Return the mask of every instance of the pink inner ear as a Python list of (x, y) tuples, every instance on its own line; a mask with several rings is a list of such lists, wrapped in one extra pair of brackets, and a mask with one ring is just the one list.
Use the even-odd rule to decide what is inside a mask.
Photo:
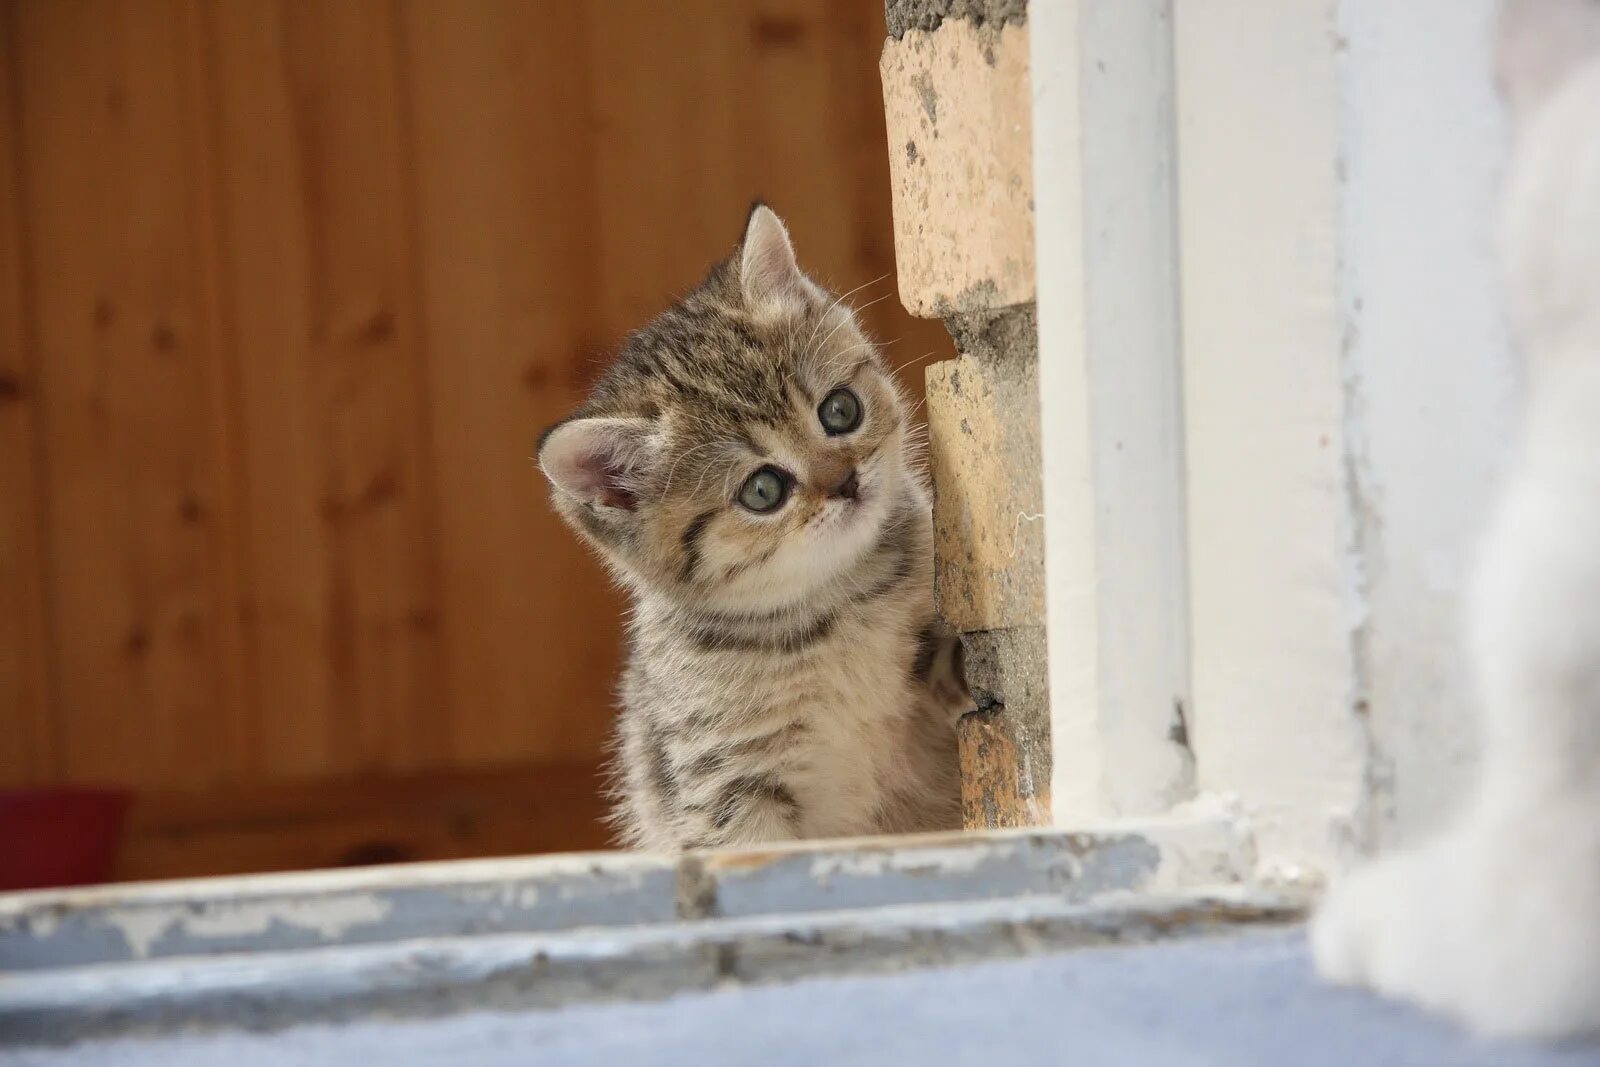
[(776, 215), (763, 205), (751, 213), (741, 251), (741, 283), (747, 301), (755, 305), (771, 303), (804, 303), (806, 296), (806, 282), (797, 264), (787, 231)]
[(596, 420), (576, 422), (560, 430), (551, 438), (540, 459), (552, 480), (565, 492), (585, 501), (609, 507), (631, 510), (638, 505), (638, 497), (630, 483), (631, 460), (640, 443), (624, 431)]
[(626, 471), (614, 452), (606, 446), (612, 441), (597, 442), (601, 447), (584, 451), (577, 456), (573, 469), (574, 476), (568, 488), (578, 495), (590, 498), (601, 505), (632, 510), (638, 503), (637, 495), (626, 486), (624, 476)]
[(606, 506), (632, 510), (637, 506), (638, 500), (637, 495), (614, 479), (614, 475), (618, 475), (621, 471), (615, 471), (612, 478), (607, 480), (605, 484), (600, 487), (597, 496), (598, 502)]

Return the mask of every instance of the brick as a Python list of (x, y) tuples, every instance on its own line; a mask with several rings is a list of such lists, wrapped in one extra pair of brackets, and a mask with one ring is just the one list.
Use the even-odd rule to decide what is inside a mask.
[(968, 830), (1050, 825), (1050, 789), (1052, 764), (1046, 659), (1046, 630), (1042, 624), (963, 635), (967, 680), (979, 709), (963, 717), (958, 724), (964, 827)]
[(931, 471), (935, 488), (935, 593), (940, 614), (960, 633), (1042, 623), (1044, 619), (1043, 529), (1035, 316), (1031, 306), (988, 315), (954, 317), (948, 322), (960, 352), (959, 358), (931, 365), (926, 372)]
[(931, 317), (1030, 303), (1034, 297), (1033, 223), (1027, 29), (1014, 21), (941, 18), (934, 30), (909, 29), (887, 42), (880, 63), (889, 140), (897, 265), (902, 303), (914, 314)]
[(946, 19), (960, 19), (981, 24), (1021, 23), (1026, 21), (1028, 0), (887, 0), (885, 7), (886, 24), (890, 36), (898, 40), (909, 30), (936, 30)]

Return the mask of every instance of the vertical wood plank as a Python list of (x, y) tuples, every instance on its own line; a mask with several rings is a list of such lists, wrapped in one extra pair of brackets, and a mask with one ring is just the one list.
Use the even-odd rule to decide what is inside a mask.
[(22, 3), (13, 8), (19, 91), (21, 175), (28, 197), (34, 335), (43, 417), (51, 432), (43, 467), (49, 486), (50, 597), (57, 676), (61, 771), (70, 779), (201, 784), (226, 780), (236, 769), (239, 744), (222, 664), (216, 577), (218, 554), (211, 514), (219, 506), (209, 383), (216, 353), (208, 351), (204, 288), (197, 277), (197, 220), (184, 83), (186, 60), (181, 18), (170, 4)]
[(395, 771), (444, 762), (449, 714), (439, 603), (429, 425), (411, 259), (413, 255), (393, 10), (379, 3), (310, 4), (219, 4), (210, 11), (210, 61), (218, 104), (218, 168), (227, 253), (222, 267), (237, 374), (241, 502), (252, 526), (240, 578), (261, 774), (280, 779), (349, 771)]
[(748, 87), (737, 84), (736, 21), (709, 0), (689, 0), (668, 6), (641, 0), (596, 1), (589, 6), (591, 24), (586, 57), (595, 114), (595, 182), (599, 206), (596, 293), (601, 326), (608, 337), (618, 337), (660, 311), (674, 296), (698, 283), (710, 264), (731, 251), (751, 198), (761, 192), (743, 171), (737, 113)]
[(895, 297), (886, 139), (876, 61), (884, 39), (881, 10), (845, 0), (753, 0), (734, 6), (702, 0), (664, 6), (641, 0), (611, 0), (592, 7), (591, 65), (597, 121), (597, 185), (601, 205), (600, 270), (603, 321), (613, 332), (633, 328), (701, 278), (709, 264), (732, 250), (751, 199), (764, 198), (787, 220), (804, 268), (839, 292), (860, 288), (851, 298), (875, 336), (893, 343), (889, 351), (911, 393), (920, 397), (923, 364), (953, 354), (941, 324), (910, 318)]
[(435, 467), (448, 475), (439, 481), (445, 627), (454, 668), (451, 752), (459, 765), (592, 758), (608, 734), (619, 655), (622, 600), (547, 504), (543, 480), (530, 460), (537, 433), (577, 406), (598, 345), (593, 312), (596, 208), (591, 182), (591, 132), (584, 93), (586, 20), (581, 4), (552, 9), (475, 0), (453, 4), (403, 3), (403, 67), (413, 139), (409, 153), (416, 183), (420, 281)]
[(37, 468), (43, 434), (38, 416), (40, 397), (30, 337), (29, 281), (24, 270), (26, 201), (19, 173), (16, 82), (18, 75), (14, 7), (0, 7), (0, 787), (48, 781), (54, 774), (56, 757), (51, 728), (51, 689), (47, 660), (48, 625), (43, 582), (46, 555), (40, 534), (45, 504)]

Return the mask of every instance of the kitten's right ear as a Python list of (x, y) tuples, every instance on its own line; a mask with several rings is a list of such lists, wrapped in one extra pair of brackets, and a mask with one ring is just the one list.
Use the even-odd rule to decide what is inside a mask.
[(764, 204), (757, 202), (749, 215), (739, 253), (741, 287), (747, 304), (750, 308), (794, 312), (801, 311), (816, 294), (815, 287), (799, 268), (787, 230), (776, 214)]
[(1600, 55), (1600, 0), (1506, 0), (1501, 9), (1496, 48), (1497, 80), (1515, 118), (1523, 120), (1578, 67)]
[(587, 504), (629, 511), (637, 507), (644, 478), (653, 467), (656, 450), (653, 435), (654, 425), (650, 420), (629, 418), (578, 418), (559, 425), (547, 432), (539, 446), (539, 464), (556, 489)]

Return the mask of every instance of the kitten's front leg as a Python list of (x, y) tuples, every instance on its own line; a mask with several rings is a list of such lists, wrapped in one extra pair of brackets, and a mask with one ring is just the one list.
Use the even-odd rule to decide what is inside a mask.
[(948, 717), (950, 726), (974, 707), (965, 673), (964, 649), (960, 637), (941, 620), (934, 619), (918, 635), (916, 654), (912, 674), (928, 695), (934, 707), (940, 708)]

